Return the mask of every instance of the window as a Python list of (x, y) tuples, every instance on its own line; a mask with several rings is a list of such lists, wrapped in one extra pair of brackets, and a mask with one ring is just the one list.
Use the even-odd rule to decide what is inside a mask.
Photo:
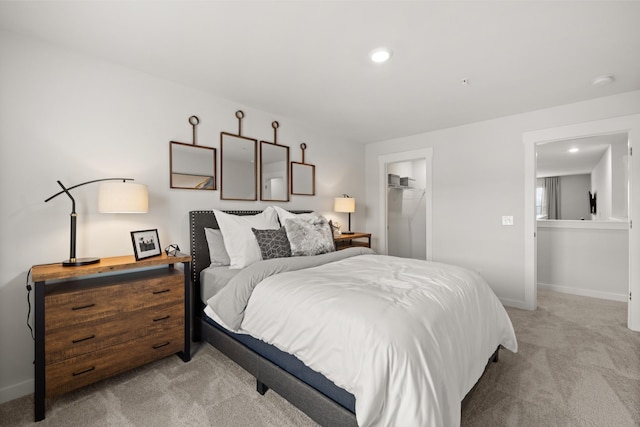
[(545, 191), (544, 190), (543, 184), (539, 184), (536, 188), (536, 218), (539, 219), (545, 219), (547, 216), (546, 212), (544, 212), (543, 204), (544, 196)]

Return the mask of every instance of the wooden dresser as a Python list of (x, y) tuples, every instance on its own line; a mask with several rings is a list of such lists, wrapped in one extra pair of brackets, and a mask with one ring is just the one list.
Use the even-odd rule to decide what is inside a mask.
[[(170, 355), (177, 353), (185, 362), (190, 360), (191, 326), (190, 256), (181, 254), (170, 257), (162, 255), (138, 261), (132, 256), (104, 258), (97, 264), (65, 268), (60, 264), (37, 265), (32, 268), (32, 276), (35, 286), (35, 389), (34, 400), (35, 420), (39, 421), (45, 418), (45, 398), (53, 397)], [(183, 272), (174, 268), (174, 263), (183, 263)]]

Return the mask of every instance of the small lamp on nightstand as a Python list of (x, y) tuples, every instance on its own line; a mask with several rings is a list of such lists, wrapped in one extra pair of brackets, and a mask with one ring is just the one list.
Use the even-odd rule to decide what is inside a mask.
[(343, 197), (335, 198), (334, 201), (334, 212), (344, 212), (348, 213), (348, 231), (342, 231), (342, 234), (355, 234), (351, 230), (351, 213), (355, 212), (355, 199), (348, 196), (348, 195), (344, 194)]

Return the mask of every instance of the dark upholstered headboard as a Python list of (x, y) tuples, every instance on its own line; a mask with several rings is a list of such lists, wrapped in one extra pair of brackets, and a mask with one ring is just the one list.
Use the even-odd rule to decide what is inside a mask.
[[(198, 299), (200, 296), (200, 272), (211, 264), (209, 250), (204, 229), (207, 228), (219, 229), (213, 210), (202, 210), (200, 211), (190, 211), (190, 234), (192, 263), (191, 266), (192, 277), (194, 288), (194, 294)], [(223, 212), (236, 215), (255, 215), (263, 212), (259, 210), (231, 210)], [(309, 210), (291, 210), (290, 212), (298, 214), (313, 212)]]

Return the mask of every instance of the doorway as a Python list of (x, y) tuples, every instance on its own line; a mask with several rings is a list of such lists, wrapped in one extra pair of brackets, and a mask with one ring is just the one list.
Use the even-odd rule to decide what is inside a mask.
[(629, 282), (628, 164), (628, 132), (592, 136), (536, 144), (537, 287), (541, 289), (616, 301), (627, 302)]
[(380, 246), (385, 254), (418, 259), (432, 260), (432, 149), (418, 150), (379, 156), (379, 181), (380, 219)]
[(387, 255), (426, 260), (426, 240), (420, 237), (426, 235), (426, 201), (425, 196), (426, 174), (426, 162), (425, 158), (420, 158), (387, 164), (387, 176), (388, 180), (386, 213), (387, 217)]
[[(640, 115), (627, 116), (524, 133), (523, 138), (525, 153), (525, 211), (524, 216), (525, 240), (525, 308), (535, 310), (537, 305), (537, 240), (538, 232), (536, 214), (536, 145), (558, 141), (602, 135), (607, 135), (627, 132), (629, 149), (632, 149), (634, 141), (640, 141)], [(640, 165), (630, 152), (629, 160), (628, 201), (629, 222), (628, 281), (628, 328), (640, 332), (640, 298), (631, 298), (631, 296), (640, 296), (640, 260), (635, 259), (640, 251), (640, 230), (634, 229), (632, 221), (634, 212), (640, 212)]]

